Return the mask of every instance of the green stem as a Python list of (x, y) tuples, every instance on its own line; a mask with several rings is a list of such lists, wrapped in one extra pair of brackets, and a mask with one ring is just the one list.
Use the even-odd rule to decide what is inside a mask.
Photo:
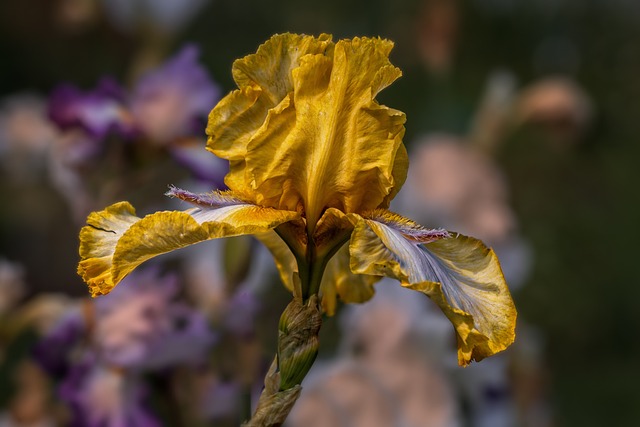
[(312, 253), (313, 257), (310, 261), (310, 268), (311, 272), (309, 277), (308, 288), (308, 292), (309, 296), (319, 294), (320, 288), (324, 272), (328, 263), (336, 253), (349, 239), (351, 233), (346, 233), (338, 240), (325, 252), (318, 255), (315, 243), (312, 247)]
[(283, 424), (299, 395), (301, 390), (301, 383), (313, 364), (318, 353), (319, 341), (318, 336), (322, 321), (318, 294), (320, 290), (323, 274), (328, 262), (348, 239), (348, 234), (337, 238), (332, 246), (326, 246), (319, 252), (311, 232), (307, 230), (307, 241), (305, 246), (290, 240), (286, 228), (276, 229), (276, 231), (293, 253), (298, 264), (299, 290), (294, 290), (294, 298), (283, 312), (279, 322), (278, 351), (270, 370), (265, 377), (265, 387), (259, 399), (257, 408), (251, 420), (246, 423), (244, 427), (274, 427)]
[(300, 276), (302, 291), (302, 297), (303, 301), (307, 301), (311, 295), (314, 295), (318, 293), (322, 279), (323, 273), (327, 263), (324, 258), (318, 259), (316, 246), (312, 236), (308, 236), (308, 242), (306, 250), (305, 261), (301, 269), (301, 264), (298, 260), (299, 271), (304, 271), (304, 276)]
[(265, 377), (265, 387), (259, 399), (257, 408), (252, 418), (244, 427), (267, 427), (276, 426), (283, 423), (291, 410), (301, 391), (300, 384), (313, 364), (317, 355), (319, 344), (318, 333), (323, 319), (319, 308), (317, 295), (313, 295), (304, 304), (300, 298), (294, 298), (284, 311), (280, 319), (278, 341), (278, 352), (269, 371)]

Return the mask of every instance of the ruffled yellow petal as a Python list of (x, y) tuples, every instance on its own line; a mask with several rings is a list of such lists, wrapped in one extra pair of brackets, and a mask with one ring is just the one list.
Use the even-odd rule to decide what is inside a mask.
[(123, 202), (111, 206), (102, 211), (92, 213), (87, 220), (87, 225), (80, 232), (80, 260), (78, 272), (87, 283), (93, 296), (109, 293), (123, 278), (144, 261), (159, 255), (199, 242), (216, 238), (265, 232), (285, 222), (300, 218), (298, 213), (265, 208), (242, 202), (230, 195), (217, 193), (209, 196), (213, 203), (209, 206), (201, 206), (185, 211), (171, 211), (159, 212), (140, 218), (135, 215), (135, 211), (129, 203)]
[(427, 230), (410, 221), (392, 214), (382, 215), (378, 210), (376, 219), (363, 219), (356, 226), (350, 240), (351, 270), (356, 273), (388, 276), (399, 280), (403, 286), (426, 293), (440, 307), (455, 327), (458, 344), (458, 360), (460, 365), (467, 365), (473, 360), (477, 361), (503, 350), (513, 342), (515, 334), (516, 311), (495, 253), (476, 239), (460, 235), (447, 237), (439, 230)]
[(275, 36), (262, 46), (257, 53), (234, 63), (234, 73), (239, 89), (222, 100), (211, 113), (207, 130), (209, 136), (208, 147), (218, 156), (231, 160), (231, 170), (225, 181), (232, 189), (252, 192), (258, 204), (304, 212), (309, 224), (315, 225), (326, 208), (333, 207), (347, 213), (360, 212), (387, 205), (404, 181), (407, 167), (406, 154), (401, 141), (404, 131), (405, 116), (402, 112), (379, 105), (374, 99), (378, 92), (393, 82), (402, 73), (387, 60), (393, 44), (387, 40), (363, 38), (340, 41), (334, 45), (325, 35), (318, 38), (287, 34)]
[[(221, 100), (217, 106), (210, 113), (207, 128), (208, 141), (207, 148), (215, 154), (230, 161), (230, 171), (225, 180), (229, 188), (251, 194), (250, 176), (245, 181), (245, 158), (248, 150), (247, 146), (255, 134), (263, 125), (270, 110), (280, 104), (293, 89), (291, 70), (303, 55), (323, 53), (332, 46), (330, 36), (323, 34), (317, 38), (309, 36), (292, 34), (276, 35), (259, 47), (256, 53), (235, 61), (232, 70), (233, 76), (239, 90), (234, 91)], [(278, 109), (283, 110), (286, 103)]]
[(113, 287), (111, 271), (113, 254), (119, 239), (132, 225), (141, 219), (135, 215), (135, 209), (127, 202), (120, 202), (108, 207), (103, 211), (91, 213), (87, 219), (87, 226), (81, 228), (79, 252), (81, 260), (78, 267), (78, 273), (88, 284), (93, 296), (103, 293), (108, 293), (108, 289), (101, 293), (100, 288), (108, 288), (109, 290)]

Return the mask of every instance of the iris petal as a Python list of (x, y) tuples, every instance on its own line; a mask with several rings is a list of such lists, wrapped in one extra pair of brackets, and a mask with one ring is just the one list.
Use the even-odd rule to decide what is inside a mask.
[(406, 153), (402, 141), (405, 118), (403, 113), (378, 104), (375, 100), (376, 94), (397, 79), (402, 72), (388, 61), (388, 56), (393, 44), (383, 39), (359, 38), (332, 43), (328, 36), (313, 37), (286, 34), (275, 36), (262, 46), (256, 53), (234, 63), (234, 76), (239, 89), (222, 100), (211, 113), (207, 130), (208, 148), (220, 157), (230, 160), (230, 172), (224, 180), (231, 189), (251, 192), (258, 204), (303, 212), (312, 228), (326, 208), (336, 208), (346, 213), (360, 212), (386, 206), (405, 180), (407, 167)]
[(382, 215), (377, 211), (375, 219), (363, 218), (356, 226), (350, 240), (351, 268), (353, 272), (362, 274), (383, 275), (399, 280), (403, 286), (425, 293), (440, 307), (455, 327), (458, 344), (458, 360), (460, 365), (467, 365), (473, 360), (478, 361), (504, 349), (514, 341), (516, 311), (495, 253), (478, 240), (460, 235), (446, 237), (441, 230), (427, 230), (408, 220), (393, 214)]
[(296, 219), (300, 216), (295, 212), (282, 211), (258, 206), (244, 202), (230, 194), (214, 193), (203, 196), (198, 202), (214, 199), (218, 203), (208, 206), (204, 204), (186, 211), (168, 211), (153, 213), (142, 218), (136, 217), (134, 208), (127, 202), (116, 203), (102, 211), (92, 213), (80, 233), (80, 252), (81, 260), (78, 267), (78, 272), (87, 283), (93, 296), (109, 293), (126, 275), (143, 262), (158, 255), (162, 254), (210, 239), (265, 232), (285, 222)]
[(293, 34), (283, 34), (272, 38), (258, 48), (257, 52), (234, 62), (232, 71), (234, 79), (239, 89), (224, 97), (210, 113), (207, 128), (208, 141), (207, 149), (220, 157), (230, 161), (230, 171), (224, 180), (229, 188), (250, 193), (251, 183), (245, 180), (246, 157), (249, 143), (253, 140), (255, 134), (263, 125), (270, 110), (280, 104), (293, 89), (291, 70), (303, 55), (321, 53), (331, 46), (330, 36), (324, 34), (316, 38), (309, 36)]

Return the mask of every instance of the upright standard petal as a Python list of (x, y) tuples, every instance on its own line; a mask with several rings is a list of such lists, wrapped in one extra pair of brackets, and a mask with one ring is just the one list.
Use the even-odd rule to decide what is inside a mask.
[(387, 205), (404, 181), (407, 167), (406, 153), (401, 141), (404, 131), (405, 116), (402, 112), (379, 105), (374, 98), (383, 89), (400, 76), (401, 72), (389, 62), (388, 56), (393, 45), (388, 40), (361, 38), (340, 41), (334, 45), (324, 35), (317, 39), (287, 34), (272, 37), (258, 52), (234, 64), (234, 75), (240, 88), (223, 99), (211, 113), (207, 130), (209, 137), (209, 149), (219, 156), (230, 160), (231, 170), (225, 181), (230, 188), (253, 192), (258, 204), (303, 212), (312, 228), (326, 208), (334, 207), (346, 213), (360, 212)]
[(293, 34), (281, 34), (273, 37), (258, 48), (256, 53), (235, 61), (232, 70), (234, 79), (239, 89), (232, 92), (220, 101), (210, 114), (206, 131), (208, 136), (207, 149), (220, 157), (230, 161), (230, 172), (224, 180), (230, 189), (251, 193), (252, 188), (249, 182), (245, 182), (245, 158), (248, 151), (248, 146), (254, 135), (263, 125), (270, 111), (282, 102), (293, 89), (291, 70), (297, 66), (300, 57), (309, 54), (321, 54), (332, 47), (330, 35), (323, 34), (317, 38), (309, 36)]
[(477, 361), (503, 350), (513, 342), (515, 334), (516, 311), (495, 253), (476, 239), (460, 235), (452, 236), (442, 230), (427, 230), (409, 220), (393, 214), (378, 211), (367, 218), (363, 218), (356, 226), (350, 240), (351, 270), (356, 273), (388, 276), (399, 280), (403, 286), (425, 293), (440, 307), (455, 327), (458, 344), (458, 360), (460, 365), (467, 365), (473, 360)]
[(92, 213), (87, 220), (87, 225), (80, 232), (80, 260), (78, 272), (87, 283), (93, 296), (109, 293), (123, 278), (144, 261), (154, 257), (189, 245), (216, 238), (265, 232), (285, 222), (300, 218), (298, 213), (261, 207), (246, 202), (230, 193), (217, 192), (204, 195), (198, 195), (183, 190), (173, 189), (167, 194), (181, 199), (197, 206), (186, 211), (168, 211), (153, 213), (142, 218), (136, 217), (134, 208), (127, 202), (116, 203), (102, 211)]

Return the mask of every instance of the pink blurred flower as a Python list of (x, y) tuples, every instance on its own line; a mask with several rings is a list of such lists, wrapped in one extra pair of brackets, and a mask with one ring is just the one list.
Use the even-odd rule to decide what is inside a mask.
[(444, 227), (457, 229), (461, 232), (471, 233), (489, 241), (496, 241), (507, 237), (516, 228), (516, 220), (507, 203), (507, 188), (503, 176), (487, 157), (471, 149), (455, 137), (443, 135), (426, 138), (417, 144), (416, 149), (412, 155), (412, 168), (409, 173), (405, 187), (404, 208), (415, 215), (421, 220), (419, 213), (430, 217), (429, 219)]
[(593, 104), (585, 91), (575, 81), (562, 77), (548, 77), (535, 82), (522, 91), (515, 107), (515, 118), (516, 124), (528, 123), (541, 126), (558, 142), (573, 143), (581, 136), (593, 118), (594, 110)]
[(4, 169), (12, 179), (20, 181), (31, 181), (37, 178), (46, 165), (47, 152), (57, 136), (56, 129), (46, 117), (46, 104), (44, 100), (34, 95), (21, 94), (11, 96), (0, 101), (0, 168)]
[(172, 275), (160, 276), (156, 269), (147, 269), (138, 273), (134, 272), (126, 279), (130, 284), (95, 301), (96, 318), (93, 334), (93, 343), (108, 363), (116, 366), (155, 369), (182, 363), (196, 363), (204, 360), (208, 349), (215, 341), (215, 337), (208, 327), (205, 317), (185, 304), (174, 300), (179, 290), (177, 277)]

